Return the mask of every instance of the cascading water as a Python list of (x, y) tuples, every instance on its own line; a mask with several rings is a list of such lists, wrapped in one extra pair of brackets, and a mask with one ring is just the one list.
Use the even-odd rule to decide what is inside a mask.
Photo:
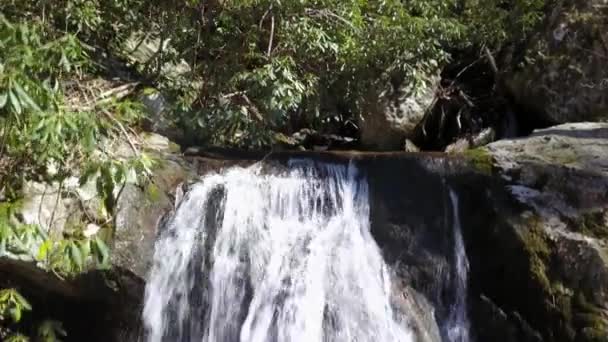
[(459, 204), (457, 195), (454, 191), (450, 189), (449, 194), (452, 206), (453, 218), (454, 256), (454, 278), (452, 282), (454, 287), (455, 300), (451, 308), (446, 326), (448, 338), (450, 342), (469, 342), (470, 338), (469, 334), (470, 324), (467, 312), (467, 293), (469, 264), (464, 245), (459, 214)]
[(224, 173), (206, 176), (190, 190), (161, 234), (155, 250), (154, 264), (147, 287), (143, 317), (146, 327), (148, 341), (269, 342), (343, 342), (413, 341), (413, 334), (408, 327), (406, 316), (391, 306), (391, 287), (388, 269), (370, 232), (367, 180), (359, 176), (355, 166), (319, 165), (304, 161), (293, 161), (284, 174), (263, 174), (260, 167), (233, 168)]

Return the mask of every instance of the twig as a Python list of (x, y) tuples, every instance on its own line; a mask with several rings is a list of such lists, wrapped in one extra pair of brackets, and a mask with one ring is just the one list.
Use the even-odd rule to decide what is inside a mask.
[(272, 3), (270, 6), (265, 12), (260, 20), (258, 25), (259, 29), (262, 29), (262, 26), (265, 19), (269, 13), (272, 9)]
[(268, 153), (263, 156), (264, 157), (255, 163), (256, 164), (260, 164), (260, 165), (265, 161), (275, 152), (274, 150), (274, 146), (271, 146), (270, 151)]
[(238, 92), (234, 92), (222, 95), (221, 97), (226, 99), (229, 98), (237, 96), (245, 95), (248, 92), (246, 91), (236, 91)]
[(250, 106), (251, 110), (254, 115), (259, 121), (263, 121), (263, 117), (257, 108), (245, 94), (242, 94), (241, 96), (246, 103)]
[(51, 272), (59, 279), (62, 281), (66, 280), (65, 279), (65, 278), (58, 273), (57, 272), (53, 267), (50, 267)]
[(311, 16), (324, 17), (331, 17), (340, 21), (353, 29), (353, 30), (358, 31), (358, 30), (351, 22), (344, 18), (327, 9), (319, 10), (307, 8), (306, 10), (305, 8), (305, 13)]
[(128, 95), (132, 90), (134, 88), (139, 85), (139, 82), (130, 82), (114, 88), (108, 90), (100, 94), (98, 98), (97, 97), (98, 101), (105, 99), (109, 97), (115, 97), (122, 98)]
[(142, 38), (131, 51), (131, 52), (128, 53), (129, 55), (135, 53), (140, 47), (149, 37), (149, 33), (147, 33), (143, 35)]
[[(80, 106), (66, 106), (70, 109), (73, 109), (83, 111), (91, 110), (100, 105), (108, 102), (114, 99), (123, 99), (131, 93), (135, 87), (139, 85), (139, 82), (132, 82), (116, 87), (104, 92), (97, 97), (92, 103), (87, 99), (88, 104)], [(85, 98), (87, 98), (86, 95), (85, 93)]]
[(223, 98), (228, 99), (235, 97), (237, 97), (241, 99), (247, 104), (257, 120), (262, 121), (263, 121), (263, 117), (262, 115), (253, 102), (249, 99), (247, 95), (247, 91), (239, 91), (231, 93), (220, 96)]
[(273, 14), (271, 17), (271, 28), (269, 42), (267, 51), (267, 55), (269, 58), (272, 51), (272, 48), (274, 36), (275, 24), (275, 18)]
[(105, 109), (102, 109), (101, 112), (105, 115), (119, 127), (119, 129), (124, 136), (126, 140), (137, 157), (138, 155), (139, 157), (139, 152), (135, 146), (133, 142), (129, 136), (128, 133), (124, 127), (110, 112)]
[(97, 223), (90, 215), (89, 210), (87, 210), (86, 203), (85, 205), (84, 201), (76, 191), (72, 190), (70, 190), (69, 193), (77, 199), (80, 205), (80, 207), (82, 211), (87, 218), (89, 222), (93, 223)]
[(132, 127), (128, 126), (126, 127), (131, 134), (139, 139), (139, 135), (138, 134)]
[(445, 109), (442, 105), (441, 107), (441, 114), (439, 122), (439, 126), (437, 134), (437, 138), (439, 141), (443, 133), (445, 125), (445, 121), (446, 117)]
[(44, 198), (46, 194), (47, 188), (47, 186), (45, 186), (42, 195), (41, 193), (41, 197), (38, 210), (38, 221), (41, 225), (42, 223), (41, 213), (42, 211), (42, 206), (44, 202)]
[(475, 105), (469, 98), (462, 90), (459, 90), (458, 93), (459, 97), (464, 100), (467, 105), (472, 108), (473, 107), (475, 107)]
[(495, 59), (488, 48), (486, 47), (483, 48), (486, 57), (496, 77), (497, 76), (499, 75), (499, 70), (496, 63)]
[(49, 223), (49, 230), (53, 230), (52, 229), (54, 222), (55, 215), (61, 196), (61, 192), (63, 188), (63, 181), (61, 181), (59, 185), (59, 186), (54, 207), (53, 206), (53, 211), (52, 211)]
[(482, 58), (481, 56), (480, 58), (479, 58), (463, 68), (459, 73), (455, 76), (450, 85), (450, 87), (452, 87), (460, 76), (463, 74), (469, 69), (479, 62)]

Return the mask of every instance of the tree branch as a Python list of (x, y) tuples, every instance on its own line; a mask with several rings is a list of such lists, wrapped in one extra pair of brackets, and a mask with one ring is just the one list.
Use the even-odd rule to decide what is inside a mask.
[(139, 156), (139, 152), (135, 146), (128, 133), (120, 121), (117, 120), (110, 112), (105, 109), (102, 109), (101, 112), (118, 126), (120, 131), (124, 135), (125, 139), (128, 143), (135, 154), (137, 156)]
[(269, 42), (267, 51), (267, 55), (269, 58), (272, 51), (272, 48), (274, 36), (275, 24), (275, 18), (273, 14), (271, 17), (271, 28)]
[(496, 63), (495, 59), (490, 51), (487, 47), (484, 47), (483, 49), (486, 57), (496, 77), (498, 77), (499, 73), (499, 70)]

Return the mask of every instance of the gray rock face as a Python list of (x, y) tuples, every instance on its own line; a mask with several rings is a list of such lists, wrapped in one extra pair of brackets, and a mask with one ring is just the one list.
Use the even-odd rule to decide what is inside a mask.
[(51, 235), (60, 235), (63, 229), (70, 216), (74, 215), (75, 206), (72, 200), (63, 200), (59, 184), (47, 184), (29, 181), (24, 184), (23, 191), (25, 197), (20, 212), (24, 223), (38, 225), (40, 226)]
[[(82, 233), (86, 236), (96, 235), (105, 239), (111, 248), (111, 268), (105, 271), (92, 270), (71, 278), (63, 280), (37, 266), (32, 255), (38, 255), (38, 246), (44, 241), (32, 241), (30, 253), (15, 255), (0, 252), (0, 288), (17, 287), (25, 295), (35, 308), (35, 314), (61, 321), (68, 332), (68, 341), (138, 341), (142, 336), (140, 321), (141, 307), (146, 277), (152, 258), (158, 223), (164, 215), (174, 209), (174, 194), (179, 184), (194, 176), (188, 164), (179, 154), (179, 147), (161, 135), (153, 134), (140, 134), (136, 143), (137, 149), (148, 154), (158, 161), (153, 168), (151, 178), (138, 185), (129, 183), (114, 192), (118, 195), (111, 214), (96, 189), (97, 175), (93, 175), (86, 184), (80, 185), (77, 178), (69, 178), (61, 184), (47, 184), (28, 181), (23, 186), (24, 198), (12, 219), (28, 224), (38, 225), (52, 237), (59, 238), (67, 231), (76, 227), (84, 227)], [(136, 154), (129, 144), (123, 141), (115, 144), (106, 144), (102, 147), (118, 158), (131, 158)], [(114, 220), (109, 229), (107, 224), (111, 216)]]
[(177, 159), (166, 159), (161, 161), (161, 165), (155, 171), (151, 180), (143, 189), (131, 184), (124, 187), (117, 201), (114, 219), (115, 233), (112, 249), (113, 265), (129, 270), (142, 279), (145, 279), (152, 260), (158, 225), (163, 216), (174, 209), (173, 195), (179, 184), (193, 176), (184, 164)]
[[(599, 175), (608, 176), (608, 123), (571, 123), (534, 131), (531, 136), (521, 139), (499, 141), (486, 146), (492, 156), (496, 158), (497, 164), (507, 175), (530, 164), (543, 164), (548, 166), (565, 167), (579, 171), (585, 171)], [(522, 179), (527, 183), (532, 183), (532, 179)]]
[[(467, 224), (474, 229), (472, 240), (491, 247), (477, 246), (472, 268), (476, 269), (478, 280), (492, 298), (500, 302), (499, 309), (516, 324), (514, 339), (501, 339), (497, 341), (536, 340), (541, 335), (543, 341), (604, 341), (608, 339), (608, 200), (608, 124), (589, 123), (563, 125), (536, 131), (528, 138), (494, 142), (485, 149), (494, 161), (502, 190), (496, 188), (486, 195), (480, 194), (476, 210), (481, 219), (467, 215)], [(484, 257), (493, 257), (489, 263), (482, 262)]]
[(362, 145), (369, 149), (378, 150), (402, 150), (406, 138), (412, 138), (416, 127), (422, 120), (425, 114), (434, 101), (436, 90), (440, 81), (440, 77), (436, 75), (429, 75), (422, 86), (417, 88), (410, 84), (405, 84), (396, 88), (392, 85), (386, 90), (377, 95), (370, 95), (363, 105), (363, 110), (359, 123)]
[[(146, 183), (140, 186), (130, 183), (113, 190), (117, 196), (113, 216), (113, 232), (106, 236), (111, 236), (112, 258), (114, 266), (130, 272), (144, 280), (152, 256), (157, 225), (162, 216), (173, 208), (173, 194), (179, 184), (194, 175), (186, 161), (176, 154), (180, 148), (165, 137), (152, 133), (144, 133), (140, 135), (139, 148), (158, 161), (151, 177)], [(76, 225), (86, 226), (83, 233), (90, 236), (100, 231), (100, 226), (107, 224), (111, 216), (96, 188), (98, 175), (94, 175), (81, 186), (77, 177), (70, 178), (61, 183), (48, 184), (28, 181), (23, 186), (24, 200), (16, 214), (23, 223), (38, 225), (52, 237), (61, 238), (65, 230)], [(128, 143), (122, 141), (113, 145), (108, 145), (104, 148), (119, 158), (130, 158), (136, 155)], [(36, 250), (38, 246), (31, 246)]]
[(608, 56), (608, 8), (605, 0), (567, 0), (558, 2), (557, 6), (548, 6), (554, 11), (547, 14), (546, 24), (533, 38), (526, 52), (527, 65), (520, 70), (506, 76), (507, 86), (519, 104), (531, 111), (540, 114), (542, 120), (556, 124), (571, 122), (608, 120), (608, 69), (606, 63)]

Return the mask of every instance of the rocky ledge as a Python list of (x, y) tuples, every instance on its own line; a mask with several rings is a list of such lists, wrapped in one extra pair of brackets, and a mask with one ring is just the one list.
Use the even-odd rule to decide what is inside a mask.
[[(558, 126), (536, 131), (529, 137), (501, 141), (458, 155), (411, 153), (313, 153), (233, 154), (191, 150), (187, 157), (162, 147), (155, 154), (161, 161), (148, 185), (126, 187), (117, 199), (112, 246), (113, 263), (110, 270), (91, 272), (70, 281), (62, 281), (27, 262), (0, 258), (0, 282), (20, 288), (44, 314), (65, 321), (70, 340), (131, 341), (141, 336), (140, 313), (146, 274), (150, 265), (158, 224), (172, 210), (181, 190), (180, 183), (196, 179), (197, 175), (234, 165), (247, 165), (263, 158), (268, 165), (295, 157), (343, 163), (353, 160), (367, 174), (370, 190), (372, 233), (395, 272), (395, 293), (399, 301), (422, 303), (418, 326), (435, 331), (426, 340), (437, 341), (442, 331), (428, 314), (444, 319), (453, 296), (451, 285), (453, 207), (448, 193), (455, 191), (460, 203), (460, 217), (470, 264), (469, 304), (475, 338), (479, 341), (513, 342), (517, 341), (576, 342), (606, 341), (608, 329), (608, 124), (582, 123)], [(45, 201), (32, 192), (29, 197), (37, 208), (44, 209)], [(83, 203), (94, 203), (94, 197), (85, 197)], [(74, 207), (67, 200), (62, 206), (67, 210)], [(166, 141), (157, 136), (154, 141)]]
[[(466, 202), (464, 211), (470, 210), (472, 214), (464, 214), (463, 224), (468, 231), (467, 238), (471, 262), (473, 289), (478, 295), (475, 306), (478, 322), (484, 322), (479, 332), (481, 341), (608, 341), (608, 124), (596, 123), (579, 123), (562, 125), (535, 131), (531, 136), (519, 139), (499, 141), (475, 152), (477, 164), (481, 159), (488, 163), (485, 170), (491, 170), (488, 188), (474, 190), (473, 198)], [(474, 187), (471, 183), (462, 187)]]

